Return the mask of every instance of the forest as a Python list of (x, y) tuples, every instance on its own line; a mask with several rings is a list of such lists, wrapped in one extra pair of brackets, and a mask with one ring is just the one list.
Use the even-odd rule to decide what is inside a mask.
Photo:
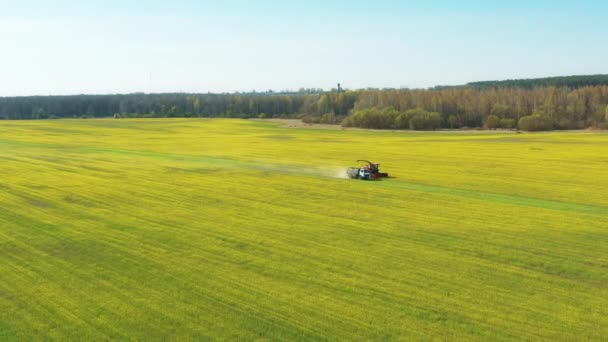
[(365, 128), (430, 130), (467, 128), (541, 130), (566, 129), (608, 128), (608, 78), (600, 76), (570, 77), (497, 82), (475, 83), (457, 87), (438, 87), (430, 89), (378, 89), (346, 90), (336, 89), (326, 92), (316, 89), (306, 89), (296, 92), (235, 93), (229, 94), (157, 94), (95, 95), (8, 97), (0, 98), (0, 119), (16, 120), (29, 119), (77, 118), (184, 117), (275, 118), (298, 118), (310, 123), (326, 123)]
[[(588, 86), (593, 86), (608, 85), (608, 75), (581, 75), (579, 76), (564, 76), (541, 78), (492, 81), (470, 82), (463, 86), (454, 86), (457, 87), (467, 87), (479, 89), (483, 89), (501, 87), (516, 87), (530, 89), (537, 87), (563, 87), (578, 88)], [(436, 89), (447, 88), (451, 86), (437, 86)]]

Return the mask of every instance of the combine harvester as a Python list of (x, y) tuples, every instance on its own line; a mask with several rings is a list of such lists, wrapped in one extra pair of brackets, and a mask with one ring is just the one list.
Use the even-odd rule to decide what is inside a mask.
[(364, 162), (368, 164), (361, 167), (351, 167), (347, 169), (347, 174), (349, 178), (353, 179), (370, 180), (374, 180), (380, 178), (384, 178), (389, 177), (389, 173), (381, 173), (379, 170), (379, 164), (375, 163), (365, 160), (358, 160), (358, 162)]

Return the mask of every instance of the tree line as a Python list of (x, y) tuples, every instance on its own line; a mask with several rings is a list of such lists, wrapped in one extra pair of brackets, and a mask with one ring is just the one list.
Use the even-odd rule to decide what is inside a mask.
[(588, 86), (595, 86), (608, 85), (608, 75), (601, 75), (558, 76), (558, 77), (537, 78), (533, 79), (520, 79), (496, 81), (492, 81), (470, 82), (463, 86), (438, 86), (436, 89), (459, 87), (464, 87), (478, 89), (498, 88), (507, 87), (515, 87), (527, 89), (532, 89), (538, 87), (559, 87), (578, 88)]
[[(552, 87), (539, 87), (531, 89), (517, 88), (492, 88), (484, 89), (462, 88), (451, 88), (439, 90), (411, 90), (371, 91), (358, 93), (351, 115), (345, 119), (344, 124), (360, 127), (401, 129), (406, 128), (417, 129), (420, 120), (431, 121), (421, 125), (432, 129), (447, 128), (455, 129), (462, 128), (518, 128), (527, 130), (578, 129), (592, 128), (608, 128), (608, 86), (588, 86), (576, 89)], [(416, 118), (414, 123), (410, 125), (411, 118)], [(395, 119), (386, 120), (387, 115)], [(402, 115), (394, 116), (396, 111)]]
[(608, 128), (608, 86), (598, 85), (574, 88), (553, 86), (528, 88), (518, 87), (497, 87), (480, 89), (469, 87), (460, 87), (422, 90), (396, 89), (319, 92), (307, 91), (288, 93), (213, 94), (152, 94), (9, 97), (0, 98), (0, 119), (26, 119), (126, 117), (220, 117), (243, 118), (299, 118), (309, 122), (331, 123), (357, 127), (385, 129), (496, 128), (519, 128), (529, 130)]

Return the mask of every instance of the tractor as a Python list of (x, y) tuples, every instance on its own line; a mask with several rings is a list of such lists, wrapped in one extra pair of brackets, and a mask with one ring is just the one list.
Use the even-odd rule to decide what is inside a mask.
[(390, 175), (387, 173), (381, 173), (379, 170), (379, 163), (373, 163), (369, 161), (365, 160), (359, 160), (356, 162), (363, 162), (368, 164), (360, 167), (351, 167), (347, 169), (347, 174), (349, 178), (353, 179), (370, 180), (374, 180), (380, 178), (385, 178)]

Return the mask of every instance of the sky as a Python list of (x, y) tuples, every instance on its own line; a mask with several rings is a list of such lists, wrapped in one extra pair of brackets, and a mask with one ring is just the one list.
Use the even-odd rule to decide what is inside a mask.
[(515, 0), (511, 1), (475, 1), (316, 0), (300, 1), (256, 0), (197, 1), (175, 0), (170, 1), (96, 0), (14, 1), (0, 0), (0, 96), (182, 92), (192, 93), (281, 90), (296, 90), (300, 88), (334, 88), (338, 82), (345, 88), (421, 88), (439, 85), (455, 85), (474, 81), (608, 73), (608, 1)]

